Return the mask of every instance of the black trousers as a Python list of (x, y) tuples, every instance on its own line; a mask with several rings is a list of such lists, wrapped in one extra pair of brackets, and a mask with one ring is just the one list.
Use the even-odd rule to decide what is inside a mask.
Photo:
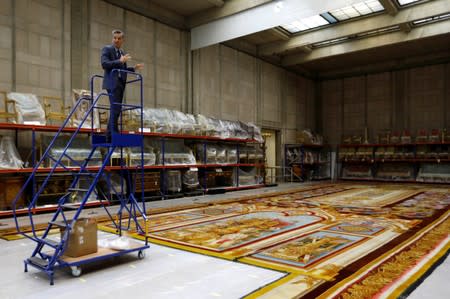
[(122, 104), (125, 87), (124, 83), (119, 83), (112, 89), (108, 89), (109, 98), (110, 104), (110, 114), (107, 129), (106, 135), (110, 138), (113, 133), (118, 133), (119, 131), (118, 124), (118, 120), (120, 116), (122, 109), (122, 105), (114, 105), (117, 104)]

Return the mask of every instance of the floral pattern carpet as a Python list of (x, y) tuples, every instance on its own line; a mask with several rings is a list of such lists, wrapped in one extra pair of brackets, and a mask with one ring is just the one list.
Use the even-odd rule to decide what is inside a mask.
[[(249, 294), (245, 298), (395, 298), (411, 292), (418, 281), (425, 276), (448, 254), (450, 246), (450, 186), (378, 184), (352, 184), (340, 183), (308, 186), (291, 193), (272, 194), (208, 206), (164, 213), (150, 216), (148, 238), (154, 243), (276, 270), (287, 274), (282, 278)], [(101, 228), (108, 231), (115, 231), (112, 223), (105, 223)], [(145, 237), (134, 232), (133, 237), (140, 238)]]

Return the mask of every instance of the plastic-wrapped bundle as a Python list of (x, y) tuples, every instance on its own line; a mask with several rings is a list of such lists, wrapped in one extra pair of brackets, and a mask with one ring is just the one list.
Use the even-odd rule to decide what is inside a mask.
[[(80, 164), (83, 164), (85, 159), (87, 159), (92, 149), (75, 147), (71, 147), (66, 150), (66, 155), (72, 158), (72, 159)], [(100, 152), (97, 149), (93, 154), (90, 161), (89, 160), (88, 166), (92, 167), (93, 166), (101, 166), (102, 162), (102, 157)], [(55, 159), (58, 160), (63, 153), (64, 147), (53, 147), (49, 150), (49, 154)], [(62, 161), (65, 166), (79, 166), (67, 158)], [(48, 159), (47, 164), (48, 167), (53, 167), (54, 163), (54, 159)]]
[(150, 126), (152, 132), (163, 133), (172, 133), (172, 127), (171, 123), (172, 119), (172, 114), (168, 109), (162, 108), (148, 108), (144, 110), (144, 122)]
[(238, 163), (237, 151), (236, 147), (235, 147), (229, 146), (231, 147), (227, 147), (226, 152), (227, 150), (227, 163), (231, 164)]
[(256, 175), (256, 168), (252, 168), (251, 170), (247, 171), (245, 171), (241, 169), (239, 169), (239, 184), (240, 186), (245, 185), (254, 185), (259, 183), (260, 177)]
[(206, 147), (206, 154), (204, 151), (205, 148), (203, 144), (197, 144), (197, 156), (198, 160), (203, 162), (204, 163), (209, 164), (213, 164), (217, 163), (216, 161), (217, 149), (216, 145), (211, 144), (207, 144)]
[(23, 163), (12, 139), (10, 136), (4, 136), (1, 138), (0, 145), (0, 168), (5, 169), (13, 169), (22, 168)]
[(248, 125), (242, 122), (236, 122), (234, 128), (234, 135), (236, 138), (245, 139), (250, 139), (252, 136), (252, 134), (249, 134)]
[(179, 131), (177, 133), (189, 135), (200, 135), (200, 126), (198, 125), (194, 116), (190, 114), (186, 114), (182, 112), (174, 110), (173, 109), (172, 113), (174, 117), (174, 121), (177, 125)]
[(200, 114), (198, 115), (197, 116), (197, 122), (201, 127), (207, 136), (219, 137), (224, 138), (222, 137), (223, 129), (223, 125), (220, 120), (207, 117)]
[(221, 146), (217, 146), (216, 161), (216, 163), (220, 164), (224, 164), (227, 163), (227, 159), (226, 150), (225, 148)]
[[(73, 108), (77, 103), (81, 97), (87, 97), (90, 99), (83, 99), (78, 105), (76, 110), (73, 115), (73, 126), (78, 127), (88, 111), (91, 103), (90, 96), (91, 98), (91, 93), (89, 90), (77, 89), (72, 89), (72, 96)], [(103, 113), (109, 117), (109, 110), (99, 109), (93, 109), (92, 114), (90, 112), (82, 126), (82, 128), (91, 128), (92, 125), (94, 129), (95, 128), (100, 128), (100, 120), (99, 113)], [(94, 94), (94, 98), (97, 96)], [(91, 119), (93, 114), (93, 120)]]
[[(129, 153), (129, 165), (132, 166), (139, 166), (141, 163), (141, 149), (138, 147), (131, 147)], [(145, 149), (144, 147), (143, 160), (143, 165), (146, 166), (155, 165), (156, 160), (156, 156), (153, 150), (154, 149), (150, 147), (146, 147)]]
[(188, 190), (193, 190), (198, 189), (199, 185), (198, 172), (197, 170), (188, 170), (184, 171), (182, 178), (183, 189)]
[(180, 192), (181, 190), (182, 185), (181, 180), (181, 172), (178, 170), (168, 170), (167, 173), (167, 190), (170, 192)]
[[(252, 128), (253, 132), (253, 139), (261, 143), (264, 142), (264, 139), (262, 138), (261, 129), (253, 123), (250, 122), (246, 124), (251, 128)], [(251, 138), (252, 137), (249, 133), (249, 138)]]
[(18, 123), (23, 124), (31, 123), (35, 124), (44, 125), (46, 124), (45, 113), (43, 108), (36, 95), (32, 94), (20, 93), (12, 92), (7, 95), (9, 99), (14, 101), (17, 113), (18, 119)]

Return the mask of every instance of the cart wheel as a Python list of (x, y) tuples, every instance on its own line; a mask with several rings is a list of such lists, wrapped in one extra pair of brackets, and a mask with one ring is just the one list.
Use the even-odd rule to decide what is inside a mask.
[(145, 258), (145, 252), (141, 250), (139, 250), (138, 255), (138, 259), (140, 259), (140, 260)]
[(72, 276), (77, 277), (81, 276), (82, 272), (81, 267), (77, 266), (71, 266), (71, 268)]

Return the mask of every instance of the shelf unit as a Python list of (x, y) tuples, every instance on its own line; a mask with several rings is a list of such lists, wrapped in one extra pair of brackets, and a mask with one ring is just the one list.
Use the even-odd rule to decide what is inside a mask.
[(292, 169), (295, 175), (294, 180), (299, 178), (303, 181), (318, 180), (326, 180), (331, 178), (331, 148), (327, 145), (303, 144), (285, 144), (285, 166)]
[(418, 143), (374, 144), (343, 144), (338, 146), (338, 171), (340, 179), (349, 180), (389, 181), (404, 182), (450, 183), (450, 142), (416, 142)]
[[(200, 157), (195, 154), (198, 161), (194, 164), (167, 164), (163, 157), (158, 164), (144, 166), (145, 173), (154, 173), (158, 174), (160, 189), (148, 195), (148, 199), (165, 199), (174, 195), (178, 197), (186, 195), (204, 194), (210, 192), (223, 192), (263, 187), (264, 185), (262, 181), (263, 176), (264, 160), (263, 156), (257, 159), (239, 159), (243, 152), (252, 147), (257, 151), (264, 153), (263, 145), (255, 140), (251, 139), (225, 138), (205, 136), (147, 132), (143, 133), (145, 140), (150, 140), (159, 145), (160, 152), (164, 156), (166, 144), (172, 141), (177, 140), (195, 148), (199, 143), (204, 149), (216, 145), (226, 146), (235, 150), (238, 159), (233, 163), (205, 163), (207, 157)], [(36, 162), (39, 154), (38, 145), (39, 134), (57, 132), (60, 127), (56, 126), (27, 125), (23, 124), (0, 123), (0, 131), (13, 131), (15, 135), (15, 146), (19, 148), (20, 140), (29, 139), (26, 135), (19, 138), (20, 132), (31, 132), (30, 156), (28, 164), (33, 166)], [(184, 172), (191, 169), (198, 172), (199, 187), (195, 190), (174, 192), (168, 190), (167, 174), (170, 170)], [(213, 186), (201, 183), (206, 181), (210, 171), (232, 170), (232, 184), (224, 186)], [(10, 178), (21, 178), (25, 180), (28, 174), (32, 173), (33, 167), (26, 167), (19, 169), (0, 169), (0, 184), (5, 183)], [(8, 198), (0, 198), (0, 217), (7, 217), (12, 215), (9, 204), (14, 198), (15, 194), (8, 194)], [(255, 175), (255, 182), (251, 184), (241, 184), (240, 180), (245, 170), (252, 170)], [(34, 213), (53, 211), (58, 205), (47, 204), (43, 206), (38, 206), (33, 209)], [(87, 135), (104, 132), (104, 130), (94, 129), (81, 129), (80, 132)], [(112, 173), (120, 170), (121, 166), (106, 166), (105, 171)], [(49, 172), (51, 168), (43, 167), (37, 171), (44, 174)], [(64, 175), (68, 170), (58, 167), (55, 171)], [(98, 206), (100, 201), (90, 201), (87, 206)], [(77, 128), (66, 128), (62, 132), (72, 133)], [(133, 134), (133, 131), (123, 131), (122, 134)], [(99, 170), (96, 166), (86, 168), (92, 170)], [(127, 169), (136, 169), (136, 166), (128, 166)], [(20, 179), (16, 183), (20, 189)], [(17, 213), (22, 213), (21, 209), (17, 209)]]

